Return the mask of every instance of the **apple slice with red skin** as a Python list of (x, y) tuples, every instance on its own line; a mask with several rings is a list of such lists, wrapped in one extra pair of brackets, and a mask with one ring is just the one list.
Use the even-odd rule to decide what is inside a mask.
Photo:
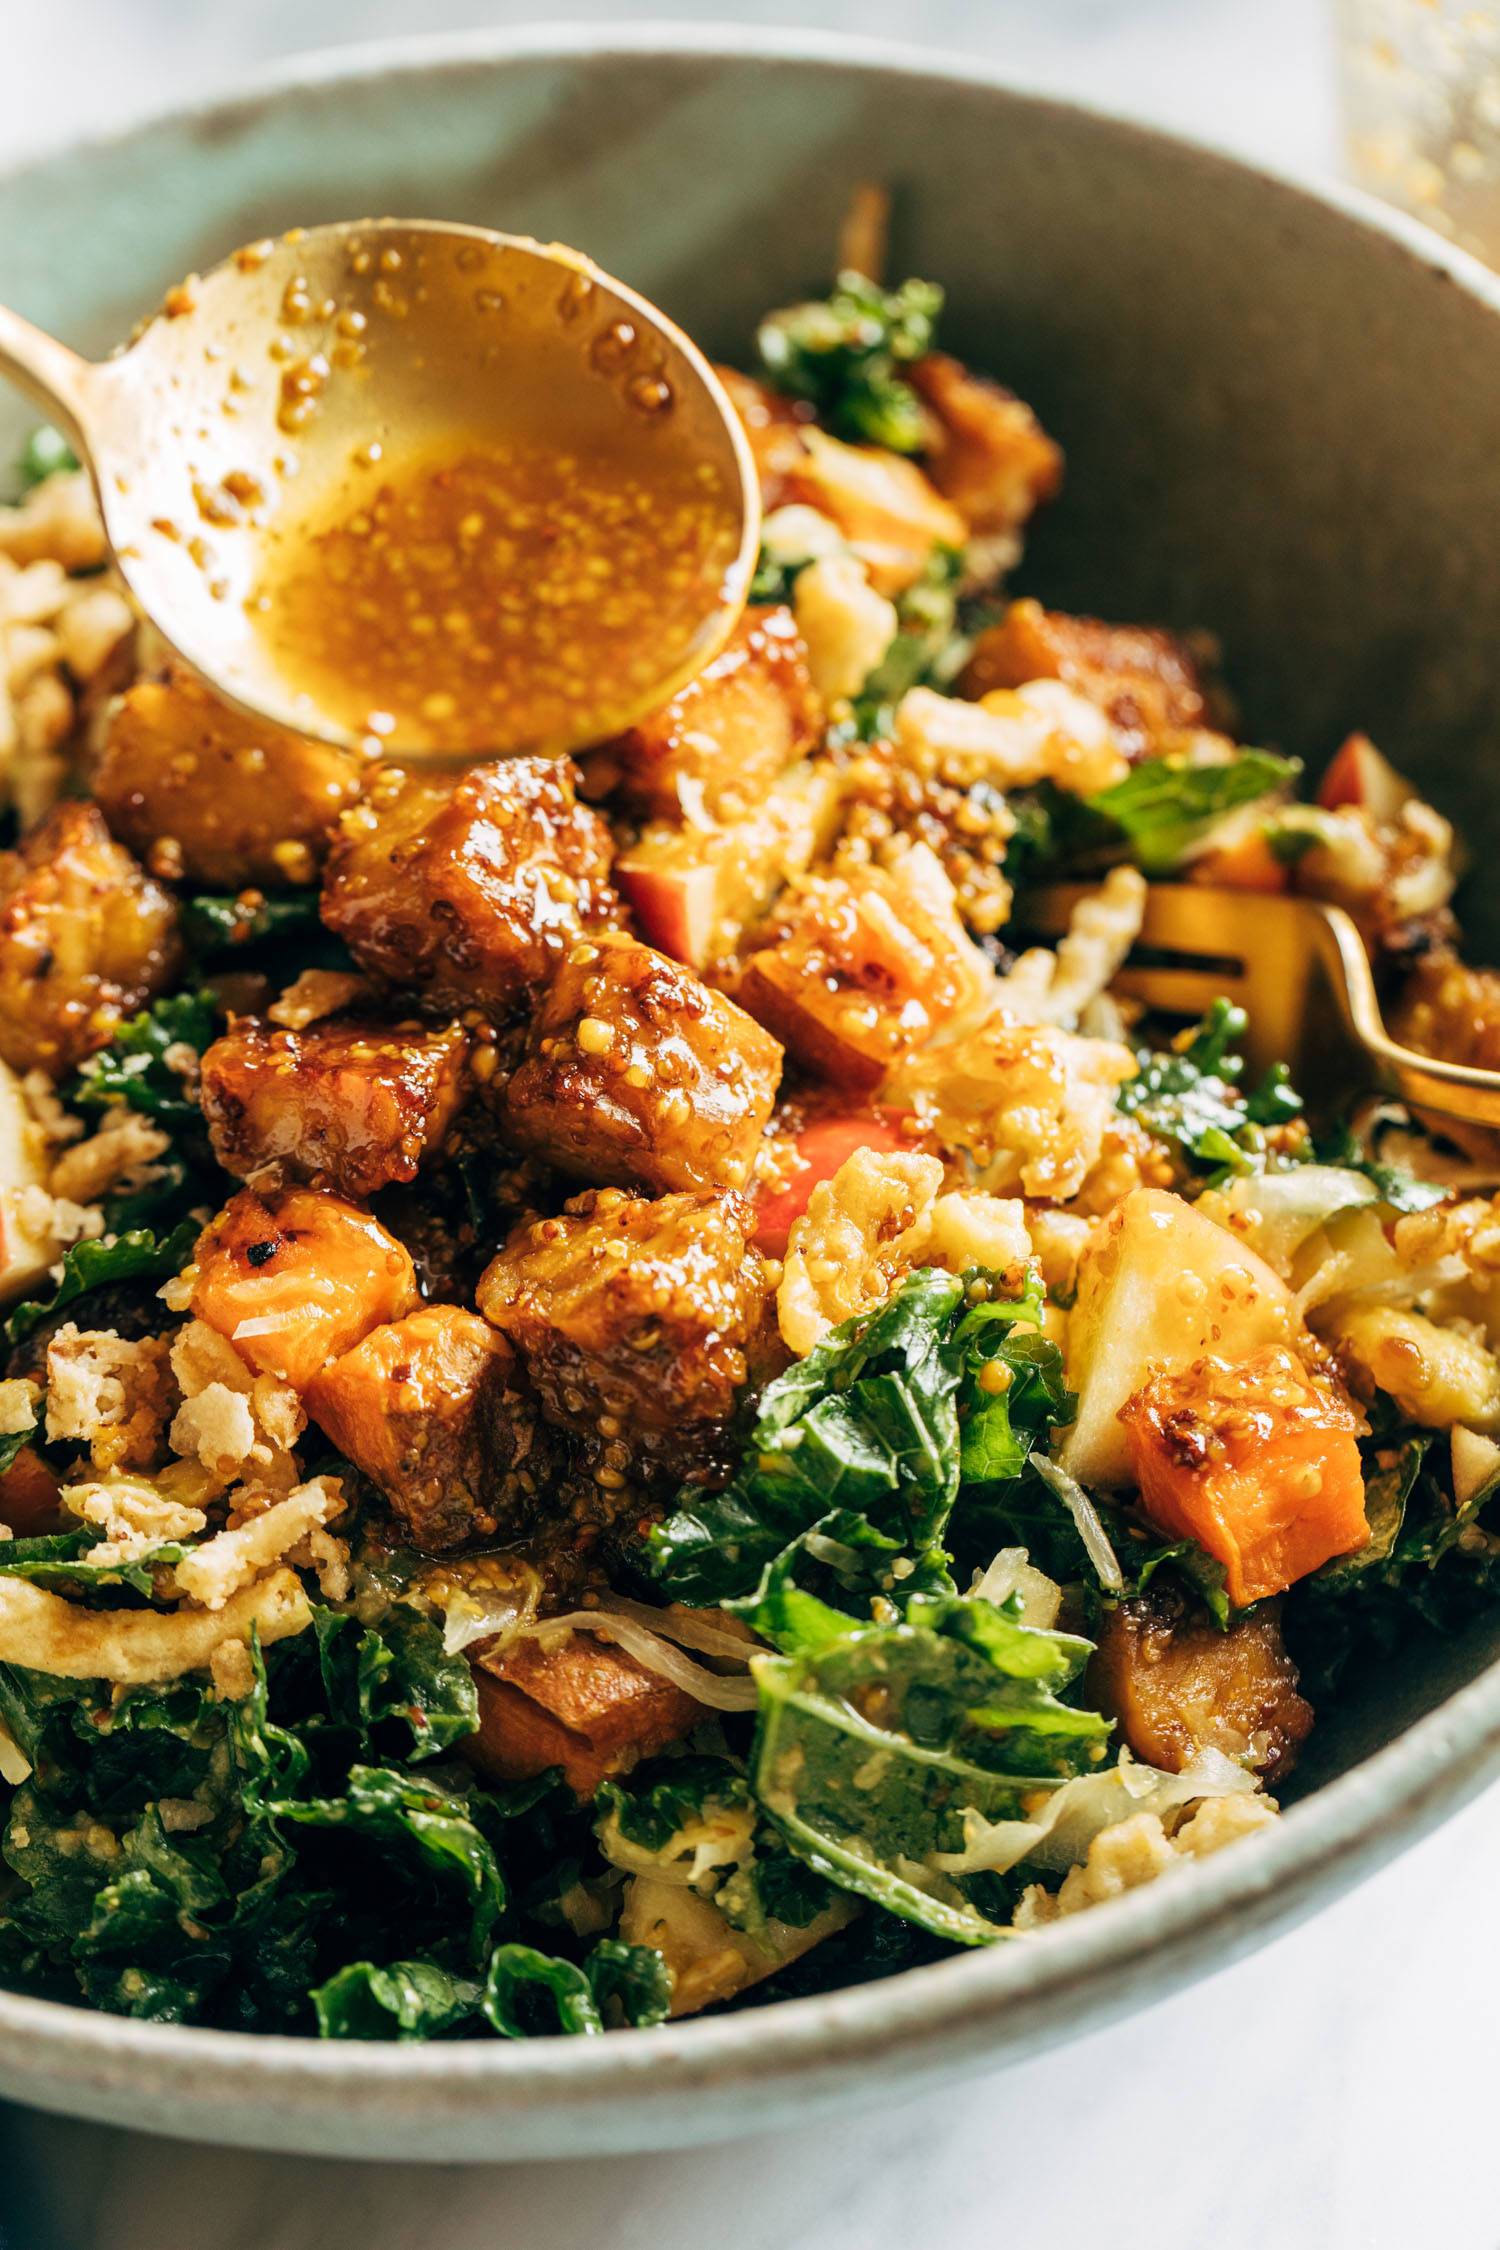
[(1330, 763), (1317, 789), (1317, 803), (1328, 811), (1352, 806), (1370, 814), (1378, 823), (1394, 822), (1416, 791), (1365, 735), (1353, 734), (1346, 739)]

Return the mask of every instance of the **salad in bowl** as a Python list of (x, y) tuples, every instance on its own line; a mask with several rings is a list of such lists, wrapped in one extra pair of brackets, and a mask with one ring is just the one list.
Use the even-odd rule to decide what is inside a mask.
[[(1333, 900), (1354, 916), (1403, 1036), (1433, 1056), (1500, 1059), (1500, 982), (1457, 952), (1454, 830), (1357, 734), (1305, 799), (1295, 761), (1241, 741), (1208, 639), (1054, 611), (1007, 591), (1029, 521), (1060, 489), (1063, 455), (1023, 401), (942, 350), (937, 285), (880, 286), (860, 224), (829, 297), (768, 315), (749, 372), (721, 371), (761, 479), (765, 535), (751, 603), (726, 648), (658, 713), (577, 756), (411, 771), (253, 722), (152, 646), (111, 573), (87, 481), (54, 433), (38, 433), (0, 525), (0, 740), (14, 833), (0, 863), (0, 1262), (7, 1356), (0, 1387), (0, 1982), (136, 2018), (359, 2040), (589, 2035), (865, 1981), (962, 1947), (1044, 1943), (1053, 1923), (1265, 1834), (1317, 1717), (1396, 1640), (1440, 1635), (1493, 1598), (1500, 1470), (1494, 1151), (1373, 1099), (1314, 1113), (1283, 1066), (1252, 1074), (1227, 1001), (1193, 1025), (1154, 1019), (1114, 989), (1157, 880), (1238, 891), (1248, 943), (1266, 893)], [(1059, 942), (1028, 946), (1019, 898), (1054, 877), (1085, 886)]]

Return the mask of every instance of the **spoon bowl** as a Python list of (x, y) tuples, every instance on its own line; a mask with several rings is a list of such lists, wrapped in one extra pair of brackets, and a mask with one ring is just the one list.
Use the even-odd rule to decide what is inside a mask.
[(176, 287), (118, 356), (90, 364), (9, 314), (0, 315), (0, 364), (44, 403), (91, 465), (113, 553), (136, 601), (174, 651), (230, 701), (300, 734), (419, 759), (451, 761), (518, 749), (561, 751), (615, 733), (666, 699), (722, 647), (747, 596), (760, 532), (755, 477), (742, 427), (705, 358), (661, 313), (571, 250), (473, 227), (387, 220), (322, 226), (254, 244)]

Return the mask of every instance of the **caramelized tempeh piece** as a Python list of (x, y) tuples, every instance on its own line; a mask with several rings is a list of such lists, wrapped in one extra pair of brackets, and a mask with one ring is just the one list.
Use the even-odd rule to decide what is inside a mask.
[(605, 1189), (575, 1197), (562, 1215), (522, 1228), (487, 1269), (478, 1287), (479, 1309), (516, 1344), (548, 1418), (621, 1446), (659, 1455), (713, 1435), (727, 1421), (747, 1372), (746, 1352), (761, 1319), (765, 1298), (765, 1273), (749, 1246), (754, 1221), (751, 1205), (739, 1194), (674, 1194), (652, 1201)]
[(67, 800), (57, 805), (14, 851), (0, 854), (0, 1058), (19, 1071), (38, 1066), (56, 1077), (109, 1042), (122, 1019), (167, 985), (178, 961), (175, 902), (110, 835), (95, 805)]
[(1125, 1601), (1106, 1615), (1088, 1675), (1089, 1692), (1118, 1720), (1126, 1744), (1144, 1763), (1181, 1772), (1200, 1751), (1211, 1748), (1250, 1765), (1268, 1782), (1286, 1776), (1313, 1723), (1313, 1708), (1297, 1693), (1298, 1673), (1285, 1649), (1276, 1612), (1263, 1607), (1220, 1630), (1203, 1610), (1191, 1607), (1173, 1590)]
[(256, 1372), (272, 1373), (302, 1391), (332, 1361), (358, 1344), (371, 1330), (416, 1308), (415, 1274), (409, 1254), (373, 1216), (336, 1196), (312, 1188), (296, 1188), (266, 1202), (247, 1189), (236, 1194), (199, 1238), (195, 1253), (192, 1310), (231, 1341)]
[(201, 1101), (217, 1157), (227, 1170), (242, 1179), (302, 1178), (361, 1199), (394, 1182), (408, 1182), (439, 1147), (465, 1096), (468, 1035), (457, 1023), (438, 1029), (331, 1021), (312, 1024), (304, 1031), (274, 1030), (245, 1018), (207, 1049), (202, 1062)]
[(379, 1487), (420, 1548), (437, 1551), (494, 1535), (516, 1536), (528, 1528), (536, 1514), (547, 1458), (537, 1435), (535, 1413), (517, 1373), (515, 1355), (507, 1341), (474, 1312), (446, 1304), (426, 1306), (402, 1319), (375, 1329), (316, 1376), (306, 1392), (307, 1411), (344, 1455)]
[(997, 689), (1013, 689), (1039, 679), (1058, 679), (1105, 712), (1129, 757), (1168, 753), (1179, 745), (1181, 735), (1211, 724), (1202, 669), (1187, 642), (1176, 634), (1155, 628), (1108, 624), (1092, 618), (1045, 610), (1033, 599), (1013, 601), (1002, 619), (979, 634), (958, 689), (975, 700)]
[(722, 653), (661, 709), (595, 754), (586, 765), (591, 786), (612, 791), (628, 808), (647, 817), (734, 820), (752, 809), (781, 770), (802, 756), (818, 738), (822, 715), (794, 617), (784, 606), (747, 609)]
[(163, 678), (137, 680), (113, 710), (92, 787), (114, 833), (164, 873), (224, 889), (312, 882), (340, 812), (359, 795), (363, 766), (352, 753), (296, 735), (229, 707), (189, 672), (175, 667)]
[(782, 1057), (776, 1041), (724, 996), (707, 988), (690, 970), (626, 936), (603, 934), (574, 946), (533, 1023), (528, 1054), (505, 1090), (504, 1118), (516, 1141), (563, 1169), (614, 1184), (661, 1190), (745, 1184), (777, 1096)]
[(976, 375), (946, 354), (930, 353), (913, 365), (909, 377), (936, 423), (937, 436), (924, 453), (925, 467), (937, 489), (956, 507), (974, 533), (986, 535), (1018, 533), (1038, 504), (1054, 497), (1063, 482), (1063, 455), (1027, 405), (1004, 387)]
[(323, 918), (349, 945), (362, 966), (447, 1007), (517, 1008), (543, 987), (567, 948), (588, 930), (612, 921), (617, 907), (609, 882), (611, 839), (601, 817), (574, 799), (575, 770), (567, 760), (516, 758), (471, 769), (458, 782), (386, 769), (361, 804), (345, 816), (330, 854), (322, 902)]
[(554, 1638), (526, 1639), (473, 1661), (480, 1702), (480, 1727), (462, 1747), (475, 1766), (500, 1779), (525, 1779), (558, 1765), (578, 1798), (591, 1799), (600, 1783), (687, 1734), (708, 1713), (680, 1688), (644, 1667), (617, 1645), (587, 1632), (571, 1632)]

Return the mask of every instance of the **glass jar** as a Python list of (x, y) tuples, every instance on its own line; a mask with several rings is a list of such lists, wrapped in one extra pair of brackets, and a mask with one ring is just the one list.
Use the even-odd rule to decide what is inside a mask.
[(1360, 184), (1417, 216), (1457, 243), (1500, 266), (1500, 0), (1339, 0), (1341, 86), (1350, 171)]

